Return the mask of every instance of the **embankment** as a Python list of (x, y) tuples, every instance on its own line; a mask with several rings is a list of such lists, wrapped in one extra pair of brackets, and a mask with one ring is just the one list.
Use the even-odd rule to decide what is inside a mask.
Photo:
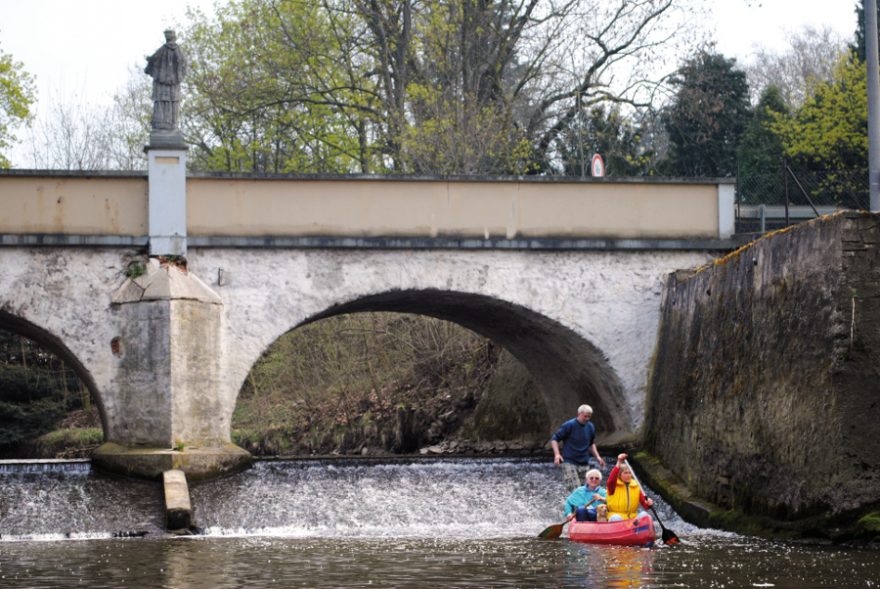
[(880, 216), (850, 212), (820, 219), (768, 235), (702, 269), (670, 275), (666, 286), (661, 322), (648, 395), (641, 462), (653, 487), (665, 490), (679, 510), (699, 524), (777, 535), (826, 537), (835, 540), (876, 537), (880, 530), (880, 387)]

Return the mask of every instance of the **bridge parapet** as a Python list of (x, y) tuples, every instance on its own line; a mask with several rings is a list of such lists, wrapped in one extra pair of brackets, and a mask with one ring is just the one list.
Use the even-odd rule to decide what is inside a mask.
[[(251, 240), (327, 238), (356, 240), (386, 238), (434, 240), (480, 240), (491, 243), (520, 243), (521, 247), (544, 240), (629, 240), (657, 242), (667, 240), (729, 240), (734, 230), (733, 180), (649, 179), (494, 178), (320, 177), (273, 177), (192, 175), (186, 179), (186, 230), (189, 237), (204, 240), (214, 237)], [(112, 245), (114, 236), (120, 245), (142, 244), (157, 223), (155, 211), (149, 214), (146, 175), (52, 173), (36, 172), (0, 172), (0, 235), (5, 245), (38, 244), (40, 234), (56, 244), (67, 236), (82, 243), (80, 236), (103, 237), (102, 245)]]

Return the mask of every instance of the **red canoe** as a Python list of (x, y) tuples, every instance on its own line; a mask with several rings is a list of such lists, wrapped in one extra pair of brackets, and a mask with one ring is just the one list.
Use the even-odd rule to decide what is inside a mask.
[(649, 514), (644, 513), (635, 519), (612, 522), (580, 522), (572, 521), (569, 525), (568, 535), (570, 540), (579, 542), (599, 544), (630, 545), (644, 546), (653, 543), (656, 538), (653, 521)]

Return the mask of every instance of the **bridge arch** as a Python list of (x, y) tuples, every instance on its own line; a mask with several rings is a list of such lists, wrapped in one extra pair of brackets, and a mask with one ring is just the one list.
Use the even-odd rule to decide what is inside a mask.
[(96, 404), (105, 440), (108, 436), (108, 423), (102, 397), (93, 377), (78, 358), (61, 339), (47, 330), (25, 319), (16, 316), (0, 309), (0, 330), (8, 331), (27, 338), (37, 343), (63, 361), (76, 375), (90, 393)]
[(594, 417), (601, 441), (619, 439), (632, 433), (633, 423), (624, 400), (621, 382), (602, 351), (586, 339), (560, 323), (523, 306), (485, 295), (436, 289), (412, 289), (408, 290), (392, 290), (358, 297), (343, 303), (335, 304), (299, 323), (294, 329), (316, 321), (338, 315), (362, 312), (392, 312), (424, 315), (458, 324), (494, 341), (504, 347), (525, 366), (530, 373), (545, 403), (549, 417), (555, 423), (573, 416), (578, 405), (589, 402), (594, 408)]

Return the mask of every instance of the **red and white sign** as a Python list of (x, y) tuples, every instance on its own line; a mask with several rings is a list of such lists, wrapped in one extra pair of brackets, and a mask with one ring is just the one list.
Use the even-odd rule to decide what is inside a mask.
[(605, 165), (603, 159), (600, 154), (597, 153), (592, 156), (591, 165), (591, 175), (594, 177), (603, 177), (605, 174)]

